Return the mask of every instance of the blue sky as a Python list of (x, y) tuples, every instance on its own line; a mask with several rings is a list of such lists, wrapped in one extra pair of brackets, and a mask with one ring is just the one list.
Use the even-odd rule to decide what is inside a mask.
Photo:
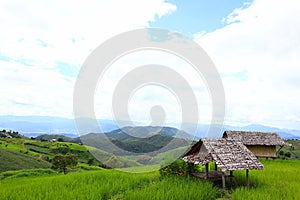
[[(294, 129), (300, 129), (300, 102), (298, 98), (300, 94), (299, 80), (300, 68), (299, 56), (300, 32), (300, 1), (289, 0), (285, 1), (261, 0), (230, 0), (226, 1), (214, 0), (168, 0), (136, 0), (120, 1), (116, 0), (108, 1), (101, 0), (75, 1), (68, 0), (64, 1), (54, 0), (50, 3), (42, 0), (35, 2), (16, 0), (3, 0), (0, 4), (0, 94), (0, 115), (33, 115), (56, 116), (73, 118), (73, 97), (74, 85), (79, 71), (83, 63), (90, 53), (100, 44), (117, 34), (134, 29), (148, 27), (157, 27), (175, 30), (191, 38), (203, 48), (214, 62), (222, 78), (226, 97), (226, 116), (225, 123), (231, 125), (245, 125), (254, 123)], [(106, 79), (104, 92), (95, 94), (97, 113), (98, 118), (111, 118), (110, 100), (109, 95), (119, 78), (127, 72), (125, 67), (119, 68)], [(130, 103), (131, 112), (134, 119), (139, 119), (147, 114), (154, 100), (161, 96), (161, 91), (152, 88), (148, 91), (139, 91), (140, 97), (135, 96), (136, 104)], [(183, 70), (182, 75), (191, 81), (191, 85), (203, 96), (201, 88), (197, 86), (197, 82), (201, 82), (189, 70)], [(125, 66), (140, 65), (138, 61), (146, 62), (147, 56), (122, 60), (120, 66)], [(167, 100), (169, 94), (160, 99), (164, 105), (169, 105), (168, 109), (176, 106), (176, 99)], [(206, 99), (200, 107), (207, 117), (211, 111), (211, 105)], [(175, 110), (170, 110), (170, 121), (175, 120), (171, 115), (179, 110), (177, 106)], [(164, 62), (164, 58), (150, 54), (159, 61)], [(203, 121), (209, 124), (209, 116)]]
[(192, 37), (196, 33), (203, 31), (211, 32), (215, 30), (223, 27), (226, 25), (223, 21), (233, 10), (241, 7), (245, 7), (253, 1), (235, 0), (224, 1), (216, 0), (190, 0), (186, 1), (182, 0), (170, 0), (166, 1), (176, 5), (176, 11), (172, 12), (172, 14), (163, 16), (161, 18), (157, 17), (154, 22), (150, 22), (149, 25), (152, 27), (167, 28), (165, 29), (175, 30), (187, 36)]

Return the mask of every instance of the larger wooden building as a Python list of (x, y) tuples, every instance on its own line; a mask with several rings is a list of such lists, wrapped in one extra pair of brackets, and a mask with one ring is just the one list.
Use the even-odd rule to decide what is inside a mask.
[(273, 132), (260, 132), (240, 131), (225, 131), (223, 134), (223, 138), (226, 138), (232, 140), (238, 141), (244, 144), (256, 157), (265, 158), (275, 158), (277, 157), (276, 152), (276, 146), (284, 147), (282, 146), (287, 145), (288, 145), (277, 133)]

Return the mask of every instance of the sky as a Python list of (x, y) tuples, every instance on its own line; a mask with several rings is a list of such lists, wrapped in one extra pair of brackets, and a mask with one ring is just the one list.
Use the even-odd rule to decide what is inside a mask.
[[(0, 5), (0, 115), (13, 115), (26, 116), (31, 115), (73, 117), (73, 94), (75, 81), (82, 65), (91, 52), (106, 40), (118, 34), (138, 28), (156, 27), (174, 30), (192, 39), (202, 47), (213, 61), (221, 76), (226, 98), (226, 109), (225, 124), (234, 125), (262, 124), (281, 128), (300, 129), (300, 58), (300, 0), (246, 0), (230, 0), (226, 1), (216, 0), (172, 0), (168, 1), (156, 0), (98, 1), (94, 0), (82, 1), (34, 1), (1, 0)], [(116, 62), (103, 80), (103, 87), (99, 88), (95, 96), (95, 105), (97, 118), (104, 119), (111, 118), (111, 92), (120, 78), (133, 66), (144, 64), (151, 58), (166, 65), (177, 66), (177, 71), (190, 82), (200, 100), (201, 123), (209, 123), (212, 108), (208, 93), (201, 78), (195, 76), (187, 64), (169, 55), (155, 52), (140, 52), (134, 55), (130, 55)], [(129, 113), (133, 120), (148, 119), (151, 107), (160, 104), (165, 108), (169, 122), (180, 122), (180, 106), (174, 96), (161, 87), (149, 86), (135, 92), (129, 103)]]

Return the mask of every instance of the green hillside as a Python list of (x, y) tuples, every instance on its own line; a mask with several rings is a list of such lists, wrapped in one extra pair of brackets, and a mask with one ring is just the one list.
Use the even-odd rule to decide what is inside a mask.
[[(20, 163), (20, 167), (16, 169), (27, 169), (31, 168), (33, 167), (27, 167), (26, 163), (30, 163), (32, 159), (41, 163), (47, 163), (49, 168), (51, 165), (50, 160), (57, 154), (62, 154), (71, 153), (75, 155), (78, 159), (79, 163), (92, 165), (97, 166), (102, 166), (102, 163), (97, 160), (89, 151), (94, 149), (81, 145), (73, 143), (65, 142), (44, 142), (36, 140), (31, 140), (27, 138), (23, 137), (24, 138), (0, 138), (0, 151), (7, 151), (11, 153), (5, 155), (6, 159), (1, 161), (1, 166), (6, 166), (4, 169), (14, 169), (16, 168), (11, 167), (11, 168), (7, 167), (10, 166), (15, 157), (14, 155), (18, 155), (19, 160), (23, 159), (23, 163)], [(43, 166), (38, 166), (37, 164), (36, 168), (43, 168)]]
[(38, 158), (34, 157), (21, 153), (19, 153), (15, 151), (0, 148), (0, 172), (2, 172), (10, 170), (31, 169), (36, 168), (49, 168), (51, 167), (51, 163), (45, 161)]
[[(34, 140), (25, 137), (15, 138), (0, 138), (0, 149), (9, 151), (12, 153), (2, 154), (6, 155), (6, 159), (1, 159), (1, 171), (15, 169), (44, 168), (44, 165), (39, 166), (38, 163), (45, 163), (51, 166), (51, 159), (58, 153), (64, 154), (69, 153), (75, 154), (77, 156), (80, 166), (86, 169), (88, 164), (89, 165), (105, 167), (107, 166), (120, 168), (129, 167), (135, 167), (145, 165), (156, 165), (162, 162), (166, 162), (166, 158), (170, 160), (173, 158), (178, 158), (185, 150), (186, 142), (179, 138), (172, 140), (176, 145), (164, 151), (159, 151), (151, 156), (142, 155), (138, 156), (134, 156), (123, 154), (119, 154), (116, 148), (112, 149), (108, 147), (107, 151), (101, 150), (106, 145), (103, 141), (103, 134), (87, 134), (83, 139), (95, 145), (95, 147), (86, 146), (69, 142), (53, 142)], [(148, 138), (141, 138), (137, 139), (131, 136), (127, 136), (122, 133), (114, 133), (114, 138), (123, 137), (123, 141), (115, 139), (111, 141), (126, 150), (133, 152), (147, 152), (162, 147), (161, 145), (170, 141), (170, 136), (155, 135)], [(291, 158), (284, 155), (279, 157), (286, 159), (299, 159), (300, 155), (300, 141), (292, 140), (291, 141), (287, 141), (293, 145), (292, 147), (285, 146), (282, 150), (285, 154), (291, 153)], [(11, 164), (11, 161), (18, 161), (19, 164)], [(34, 165), (29, 163), (33, 162), (37, 163)], [(13, 158), (17, 155), (19, 159)], [(30, 161), (25, 161), (30, 158)], [(13, 152), (15, 156), (12, 155)]]
[(289, 152), (291, 156), (290, 158), (292, 159), (296, 159), (300, 160), (300, 141), (298, 140), (287, 140), (288, 143), (292, 145), (293, 146), (285, 146), (281, 149), (283, 152), (283, 154), (287, 154)]
[(55, 139), (59, 141), (70, 142), (75, 143), (79, 143), (81, 142), (79, 137), (75, 138), (68, 137), (63, 135), (51, 134), (45, 134), (41, 135), (35, 138), (37, 139), (35, 140), (48, 141), (52, 139)]

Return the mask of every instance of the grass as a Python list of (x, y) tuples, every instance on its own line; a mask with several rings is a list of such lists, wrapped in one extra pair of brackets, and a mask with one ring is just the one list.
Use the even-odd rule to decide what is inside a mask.
[(214, 199), (220, 195), (220, 192), (209, 183), (195, 178), (186, 178), (188, 179), (181, 178), (171, 177), (169, 178), (165, 178), (161, 180), (161, 181), (139, 190), (130, 190), (126, 192), (123, 196), (124, 199), (140, 200), (141, 199), (148, 200), (157, 199), (161, 200), (170, 199), (203, 199), (207, 200)]
[(27, 169), (29, 170), (24, 170), (8, 171), (0, 173), (0, 180), (7, 179), (23, 177), (43, 176), (45, 175), (56, 174), (57, 174), (57, 172), (51, 169)]
[(124, 168), (119, 168), (118, 170), (131, 173), (142, 173), (156, 171), (160, 169), (162, 167), (158, 164), (154, 165), (149, 165), (139, 166)]
[(270, 199), (274, 200), (281, 199), (300, 199), (299, 187), (300, 183), (300, 161), (296, 160), (261, 160), (265, 166), (265, 170), (250, 170), (250, 177), (251, 189), (245, 188), (245, 171), (235, 171), (234, 173), (238, 187), (234, 190), (230, 190), (223, 193), (221, 189), (215, 187), (209, 182), (195, 178), (171, 177), (162, 178), (157, 171), (148, 173), (127, 173), (115, 170), (104, 169), (95, 171), (70, 173), (66, 175), (58, 175), (46, 170), (10, 172), (5, 172), (0, 174), (0, 199), (43, 199), (47, 200), (54, 199), (62, 200), (75, 199), (136, 199), (214, 199), (221, 198), (237, 200), (242, 199)]
[(245, 175), (243, 171), (236, 172), (238, 182), (241, 187), (237, 188), (232, 194), (232, 199), (244, 199), (254, 200), (259, 199), (270, 199), (274, 200), (279, 199), (300, 199), (300, 194), (299, 190), (300, 182), (300, 160), (264, 160), (262, 161), (265, 166), (265, 170), (250, 170), (250, 180), (252, 188), (248, 189), (245, 187)]
[(32, 169), (35, 168), (47, 168), (51, 167), (51, 164), (38, 158), (33, 157), (25, 154), (13, 151), (6, 149), (1, 149), (0, 147), (0, 172), (2, 172), (10, 170)]
[(9, 179), (5, 179), (0, 182), (0, 199), (41, 199), (50, 200), (55, 199), (59, 200), (76, 199), (87, 199), (91, 200), (108, 199), (194, 199), (195, 196), (198, 199), (215, 199), (218, 195), (218, 189), (214, 188), (210, 183), (195, 179), (185, 179), (167, 178), (161, 180), (158, 172), (154, 172), (145, 174), (131, 174), (122, 172), (115, 170), (107, 170), (103, 169), (103, 170), (93, 172), (73, 173), (66, 175), (49, 175), (42, 177), (33, 177)]
[[(251, 189), (246, 188), (245, 171), (234, 171), (236, 188), (225, 192), (218, 188), (213, 186), (213, 184), (196, 178), (160, 177), (158, 171), (146, 173), (141, 173), (158, 169), (160, 165), (137, 166), (119, 169), (121, 170), (135, 173), (127, 173), (120, 171), (103, 169), (97, 166), (90, 166), (86, 162), (92, 152), (100, 156), (105, 156), (109, 158), (112, 156), (104, 152), (93, 148), (65, 142), (57, 142), (53, 143), (28, 140), (24, 139), (0, 139), (0, 172), (5, 170), (0, 175), (0, 199), (62, 199), (66, 200), (71, 199), (145, 199), (213, 199), (220, 198), (237, 200), (242, 199), (300, 199), (300, 192), (298, 192), (300, 184), (300, 160), (284, 160), (280, 159), (274, 160), (261, 160), (265, 167), (263, 170), (250, 170), (250, 177)], [(61, 175), (50, 169), (31, 169), (32, 168), (49, 168), (51, 164), (38, 158), (42, 155), (52, 157), (57, 150), (64, 150), (65, 147), (78, 155), (81, 161), (78, 165), (76, 173), (70, 173), (66, 175)], [(294, 155), (298, 154), (299, 144), (295, 142)], [(130, 158), (123, 157), (121, 158), (128, 162), (128, 166), (132, 165)], [(210, 168), (214, 169), (214, 164), (210, 162)], [(197, 170), (204, 170), (204, 167), (199, 166)], [(25, 148), (21, 147), (23, 142), (25, 142)], [(155, 159), (162, 159), (158, 155)], [(29, 168), (30, 170), (19, 170)], [(8, 170), (17, 170), (19, 171), (7, 171)], [(95, 170), (88, 172), (85, 170)]]

